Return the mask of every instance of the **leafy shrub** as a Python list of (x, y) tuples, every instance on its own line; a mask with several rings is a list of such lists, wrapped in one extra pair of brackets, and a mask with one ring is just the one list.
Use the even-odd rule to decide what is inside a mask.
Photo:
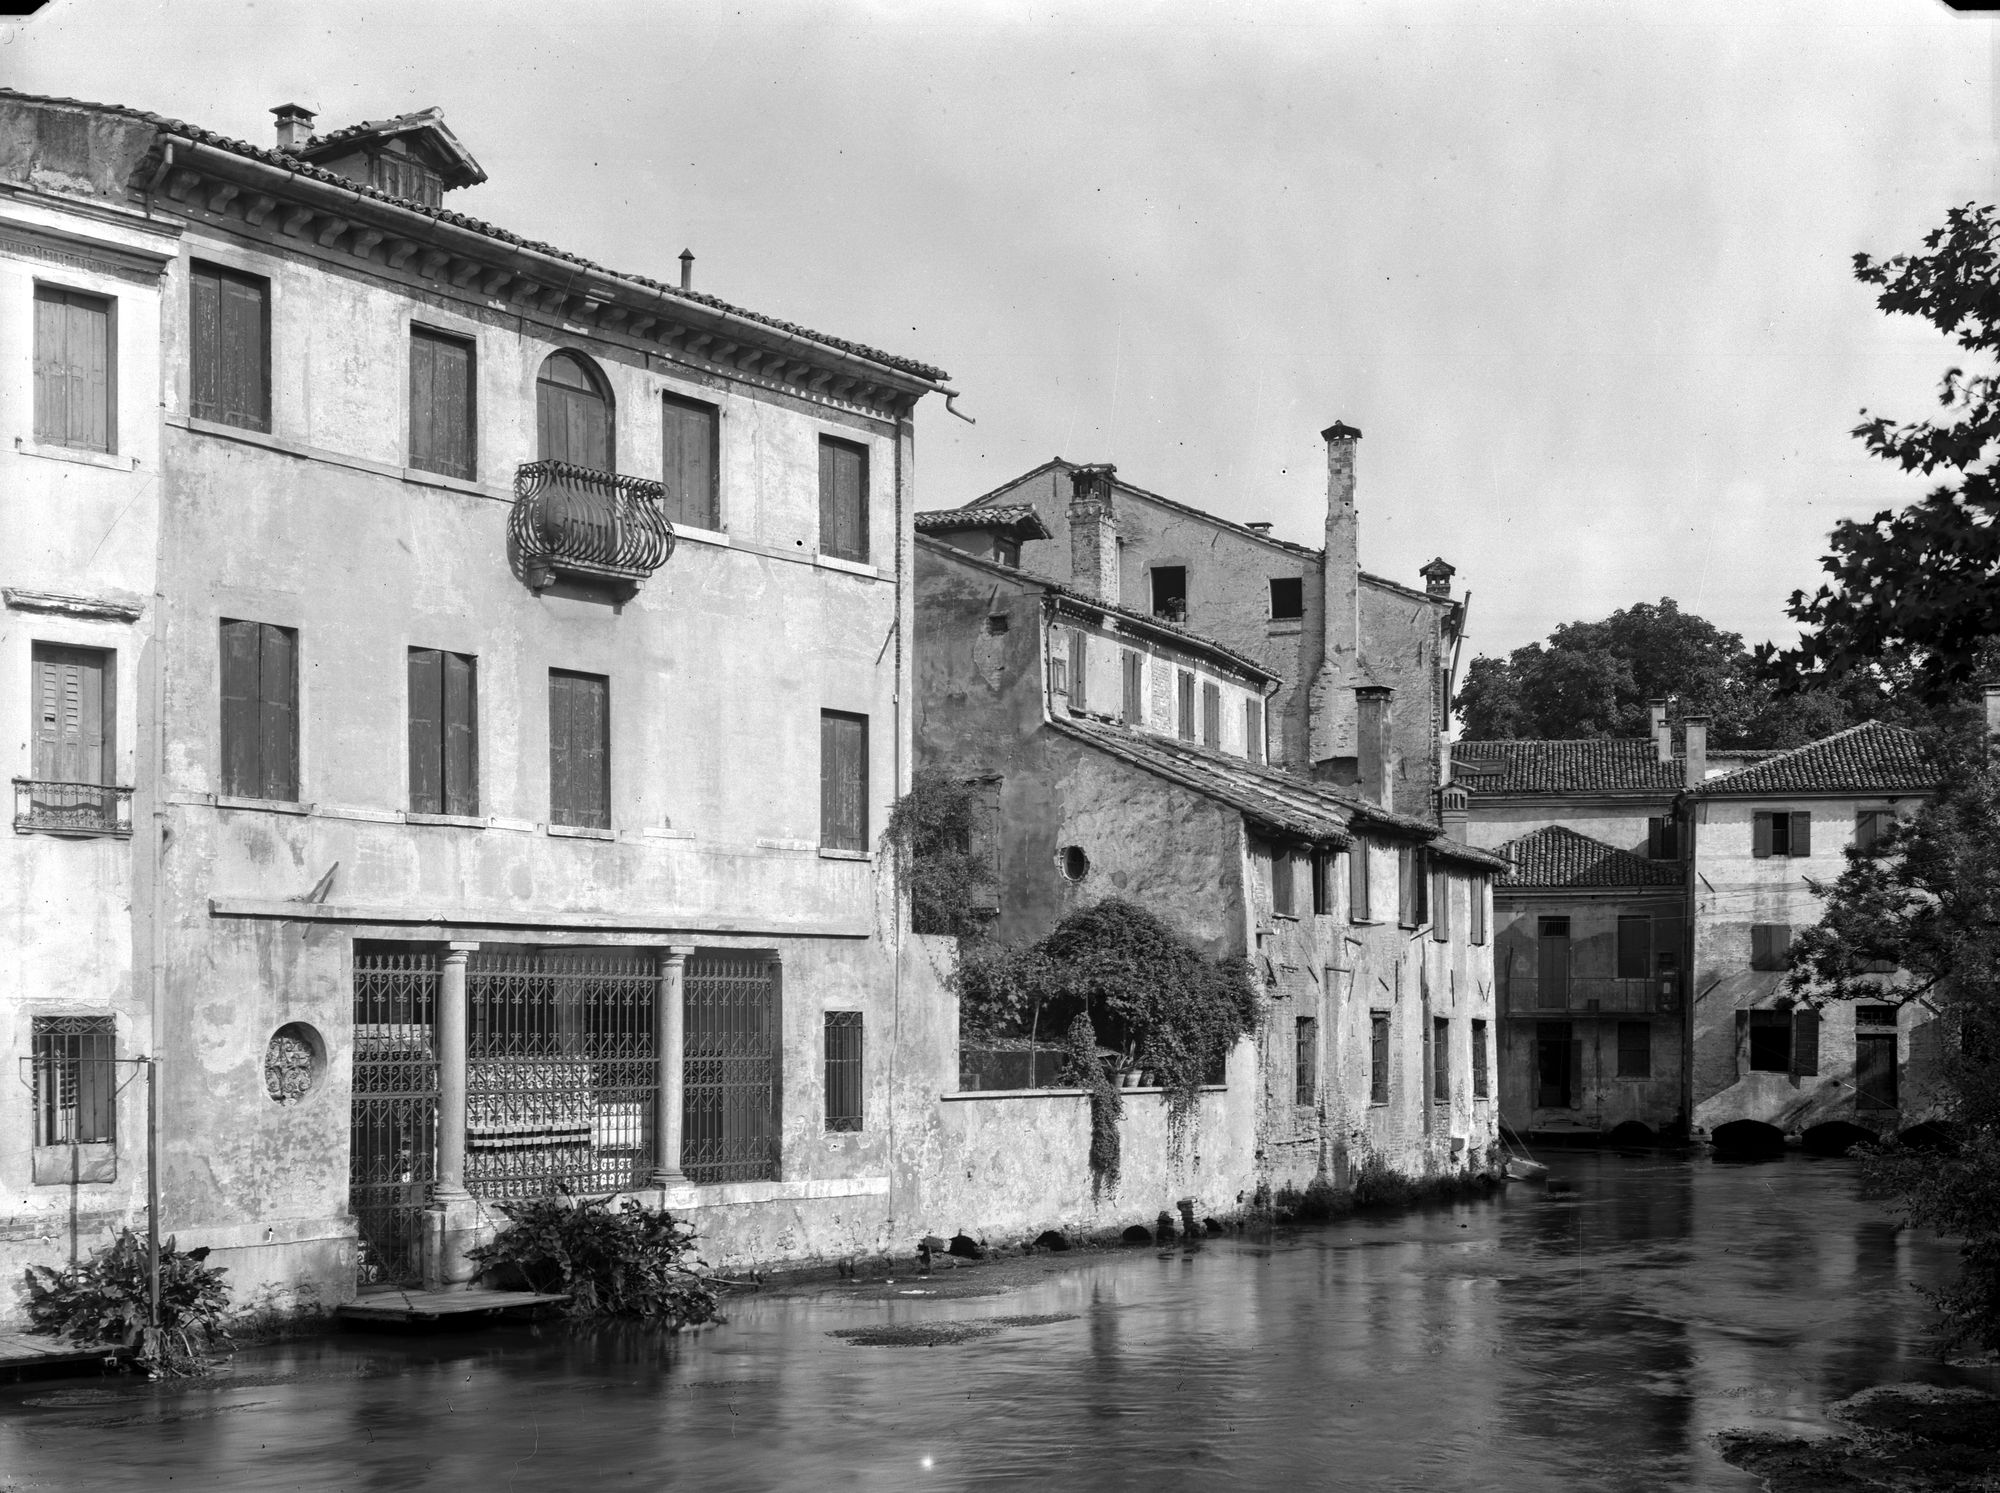
[(127, 1227), (80, 1265), (60, 1271), (44, 1266), (29, 1266), (26, 1273), (30, 1330), (38, 1334), (64, 1336), (81, 1347), (113, 1342), (132, 1350), (135, 1360), (153, 1376), (198, 1376), (211, 1370), (215, 1345), (230, 1341), (220, 1324), (228, 1299), (224, 1267), (206, 1267), (207, 1247), (181, 1253), (171, 1236), (160, 1249), (160, 1322), (157, 1329), (150, 1325), (150, 1272), (147, 1243)]
[(1391, 1168), (1380, 1154), (1371, 1154), (1358, 1171), (1352, 1187), (1352, 1199), (1355, 1205), (1363, 1207), (1404, 1206), (1414, 1202), (1422, 1193), (1417, 1183)]
[(695, 1231), (663, 1209), (654, 1210), (628, 1197), (614, 1211), (608, 1199), (580, 1199), (563, 1192), (501, 1207), (510, 1221), (492, 1244), (467, 1252), (482, 1268), (514, 1267), (536, 1292), (568, 1294), (568, 1314), (578, 1317), (636, 1317), (664, 1321), (676, 1328), (716, 1319), (718, 1298), (694, 1252)]
[(898, 876), (910, 899), (912, 928), (917, 933), (953, 935), (967, 940), (983, 936), (987, 920), (975, 907), (975, 890), (991, 879), (987, 868), (973, 852), (973, 835), (979, 803), (972, 786), (936, 768), (927, 766), (914, 772), (911, 791), (895, 803), (882, 840), (896, 855)]

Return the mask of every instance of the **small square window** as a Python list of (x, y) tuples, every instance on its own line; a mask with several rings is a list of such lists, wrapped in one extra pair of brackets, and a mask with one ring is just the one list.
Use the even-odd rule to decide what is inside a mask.
[(1291, 620), (1303, 618), (1304, 613), (1303, 580), (1298, 577), (1279, 577), (1269, 579), (1271, 620)]

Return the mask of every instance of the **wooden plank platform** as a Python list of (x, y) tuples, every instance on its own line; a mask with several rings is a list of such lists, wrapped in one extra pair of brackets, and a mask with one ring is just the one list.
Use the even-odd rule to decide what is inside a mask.
[(338, 1307), (338, 1315), (345, 1320), (364, 1322), (425, 1322), (447, 1317), (493, 1313), (521, 1308), (561, 1304), (569, 1299), (567, 1295), (485, 1289), (431, 1292), (391, 1290), (371, 1293)]
[(107, 1358), (116, 1359), (129, 1356), (124, 1345), (109, 1343), (79, 1346), (64, 1338), (13, 1331), (0, 1331), (0, 1379), (23, 1373), (35, 1374), (102, 1367)]

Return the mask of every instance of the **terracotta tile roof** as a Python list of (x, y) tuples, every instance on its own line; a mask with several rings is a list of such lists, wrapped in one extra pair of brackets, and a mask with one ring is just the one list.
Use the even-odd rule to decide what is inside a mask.
[(1907, 728), (1869, 721), (1708, 781), (1690, 792), (1699, 797), (1841, 792), (1880, 793), (1932, 790), (1937, 786), (1938, 771), (1925, 757), (1916, 734)]
[(1650, 737), (1561, 740), (1458, 741), (1452, 745), (1453, 782), (1476, 794), (1630, 792), (1670, 796), (1684, 788), (1684, 767), (1679, 757), (1660, 763), (1655, 742)]
[(453, 169), (446, 175), (446, 184), (454, 188), (482, 183), (488, 179), (486, 173), (444, 122), (440, 107), (432, 107), (377, 121), (364, 121), (329, 133), (309, 137), (296, 152), (301, 159), (316, 161), (342, 154), (341, 147), (370, 138), (388, 138), (396, 135), (425, 132), (430, 134), (435, 145), (454, 158)]
[(1650, 860), (1591, 838), (1563, 826), (1548, 826), (1506, 843), (1497, 852), (1512, 862), (1512, 870), (1497, 882), (1497, 889), (1548, 888), (1681, 887), (1684, 882), (1685, 869), (1680, 862)]
[(950, 376), (941, 369), (736, 306), (720, 299), (643, 276), (610, 270), (596, 262), (544, 242), (528, 239), (471, 216), (395, 196), (312, 164), (295, 155), (255, 146), (172, 118), (126, 106), (36, 94), (0, 87), (0, 99), (80, 108), (148, 123), (168, 134), (266, 164), (425, 216), (497, 241), (551, 257), (663, 294), (747, 320), (901, 371), (931, 383), (944, 383)]
[(978, 509), (923, 510), (914, 515), (915, 528), (920, 533), (941, 533), (971, 530), (1000, 530), (1009, 532), (1019, 539), (1047, 539), (1052, 537), (1036, 510), (1030, 504), (996, 505)]
[(1280, 834), (1343, 845), (1351, 843), (1353, 825), (1391, 830), (1406, 840), (1420, 840), (1440, 856), (1487, 869), (1503, 869), (1506, 863), (1498, 856), (1443, 837), (1429, 821), (1387, 811), (1358, 797), (1268, 766), (1122, 726), (1090, 719), (1054, 719), (1049, 724), (1057, 733), (1071, 735), (1132, 764), (1239, 810), (1252, 822)]

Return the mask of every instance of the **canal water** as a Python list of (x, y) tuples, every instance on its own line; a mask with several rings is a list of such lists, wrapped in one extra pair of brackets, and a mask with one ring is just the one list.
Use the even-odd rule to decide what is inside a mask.
[[(352, 1335), (241, 1352), (221, 1378), (191, 1385), (83, 1379), (0, 1388), (0, 1489), (1028, 1489), (1709, 1490), (1757, 1487), (1718, 1458), (1709, 1438), (1721, 1429), (1823, 1430), (1823, 1403), (1880, 1381), (1992, 1384), (1992, 1373), (1952, 1371), (1926, 1350), (1927, 1309), (1911, 1287), (1949, 1273), (1952, 1248), (1897, 1227), (1859, 1188), (1852, 1163), (1795, 1156), (1760, 1164), (1557, 1152), (1553, 1188), (1516, 1184), (1488, 1199), (1275, 1234), (1095, 1256), (1001, 1294), (941, 1299), (915, 1278), (873, 1292), (735, 1299), (727, 1325), (687, 1335), (522, 1325), (426, 1337)], [(991, 1331), (940, 1345), (872, 1344), (851, 1331), (889, 1326)]]

